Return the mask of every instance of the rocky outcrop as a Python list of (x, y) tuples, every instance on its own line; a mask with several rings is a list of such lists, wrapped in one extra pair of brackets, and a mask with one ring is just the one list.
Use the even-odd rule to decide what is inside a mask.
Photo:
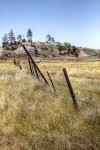
[[(65, 57), (63, 56), (67, 57), (67, 52), (64, 50), (63, 49), (59, 55), (59, 51), (57, 45), (54, 45), (47, 42), (33, 42), (32, 44), (28, 42), (23, 42), (25, 43), (21, 43), (19, 44), (15, 46), (17, 46), (15, 50), (0, 50), (0, 59), (5, 59), (13, 57), (13, 58), (16, 57), (27, 57), (27, 55), (23, 48), (22, 48), (21, 44), (25, 45), (26, 49), (28, 50), (31, 55), (36, 56), (42, 58), (44, 58), (48, 57), (46, 58), (57, 57)], [(96, 55), (100, 53), (100, 52), (96, 50), (87, 48), (77, 47), (77, 48), (79, 51), (80, 52), (78, 57), (81, 58), (89, 57), (94, 56), (98, 56)], [(71, 55), (70, 55), (70, 57), (75, 57)]]
[[(21, 46), (19, 47), (14, 51), (16, 55), (17, 54), (21, 54), (25, 55), (26, 53), (22, 47)], [(35, 49), (33, 47), (29, 46), (25, 46), (27, 50), (28, 50), (30, 54), (35, 54)]]
[(0, 53), (0, 59), (4, 60), (8, 60), (7, 59), (12, 57), (16, 57), (15, 53), (13, 52), (15, 51), (7, 50), (1, 50)]

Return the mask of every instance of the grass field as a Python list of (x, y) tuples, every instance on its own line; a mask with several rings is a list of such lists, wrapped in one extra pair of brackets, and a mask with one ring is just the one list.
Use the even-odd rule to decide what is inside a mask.
[[(38, 65), (41, 70), (48, 80), (47, 71), (49, 72), (56, 88), (57, 92), (57, 97), (53, 90), (51, 85), (49, 86), (43, 83), (36, 80), (30, 73), (28, 63), (23, 63), (25, 60), (22, 61), (22, 70), (21, 70), (13, 64), (12, 60), (4, 62), (0, 62), (0, 150), (99, 150), (100, 148), (100, 85), (100, 62), (63, 62), (55, 63), (57, 62), (47, 63), (38, 63)], [(74, 110), (72, 101), (62, 70), (64, 68), (66, 68), (74, 90), (78, 103), (79, 107), (79, 111), (77, 112)], [(90, 79), (91, 76), (94, 79)]]

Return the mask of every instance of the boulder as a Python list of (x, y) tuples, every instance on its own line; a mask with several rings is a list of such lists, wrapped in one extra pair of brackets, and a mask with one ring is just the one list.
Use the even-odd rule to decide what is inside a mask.
[[(19, 46), (21, 47), (19, 47), (14, 51), (16, 55), (17, 54), (21, 54), (25, 55), (26, 53), (24, 49), (22, 48), (24, 47)], [(25, 46), (26, 48), (29, 52), (29, 53), (34, 55), (35, 53), (35, 48), (30, 46)]]

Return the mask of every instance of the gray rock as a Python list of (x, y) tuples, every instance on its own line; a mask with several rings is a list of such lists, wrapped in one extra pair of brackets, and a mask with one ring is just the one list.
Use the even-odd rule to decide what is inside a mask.
[[(17, 54), (26, 54), (25, 50), (21, 47), (18, 47), (14, 52)], [(30, 46), (25, 46), (27, 50), (28, 50), (30, 54), (35, 54), (35, 48)]]

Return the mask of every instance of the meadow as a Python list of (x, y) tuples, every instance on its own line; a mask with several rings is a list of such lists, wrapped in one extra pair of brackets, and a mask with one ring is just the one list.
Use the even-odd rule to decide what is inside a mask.
[[(99, 150), (100, 148), (100, 61), (90, 62), (64, 62), (62, 61), (58, 63), (56, 62), (41, 62), (37, 64), (43, 73), (46, 77), (49, 82), (47, 71), (48, 71), (52, 79), (56, 89), (57, 93), (56, 95), (50, 83), (50, 81), (48, 86), (43, 82), (38, 81), (35, 77), (31, 75), (28, 63), (24, 63), (28, 60), (22, 60), (21, 63), (23, 69), (21, 70), (13, 64), (13, 60), (6, 61), (0, 62), (0, 150)], [(63, 74), (62, 68), (66, 68), (75, 94), (78, 102), (79, 110), (77, 111), (74, 110), (72, 99)]]

